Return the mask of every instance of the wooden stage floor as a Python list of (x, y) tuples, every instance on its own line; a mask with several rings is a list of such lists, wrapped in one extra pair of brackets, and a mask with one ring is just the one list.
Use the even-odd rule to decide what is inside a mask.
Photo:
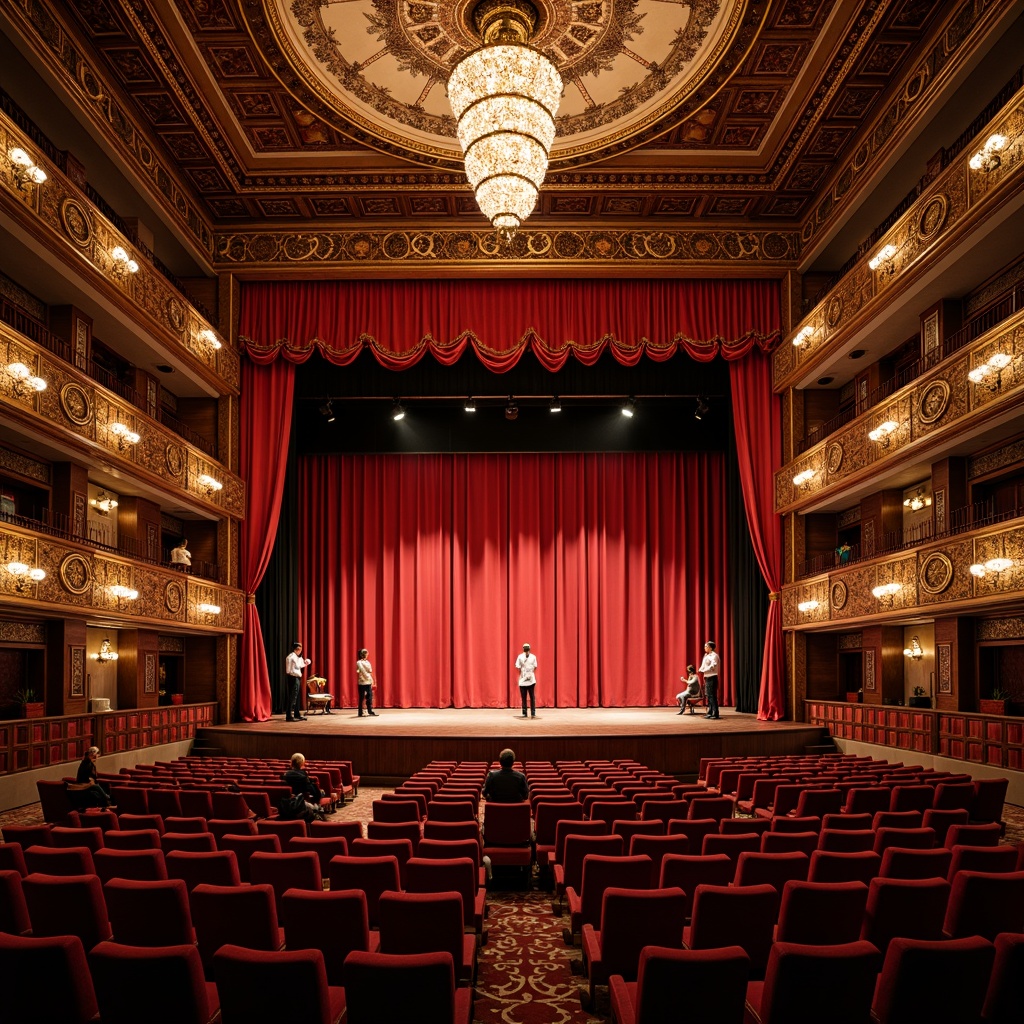
[(308, 716), (305, 722), (287, 723), (281, 715), (260, 723), (242, 723), (204, 728), (199, 733), (200, 742), (229, 755), (286, 757), (299, 750), (310, 758), (348, 758), (366, 781), (403, 779), (433, 759), (494, 760), (502, 747), (511, 746), (520, 760), (545, 760), (628, 757), (675, 775), (696, 774), (702, 756), (801, 753), (806, 745), (821, 743), (821, 728), (798, 722), (760, 722), (754, 715), (723, 709), (720, 721), (706, 720), (701, 713), (679, 716), (675, 708), (539, 708), (536, 719), (521, 719), (516, 709), (383, 709), (376, 718), (358, 716), (353, 708), (340, 708), (331, 713)]

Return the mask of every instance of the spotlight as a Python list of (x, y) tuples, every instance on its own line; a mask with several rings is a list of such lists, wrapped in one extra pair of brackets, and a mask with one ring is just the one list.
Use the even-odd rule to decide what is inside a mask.
[(466, 401), (464, 407), (465, 412), (470, 413), (474, 413), (478, 410), (474, 399), (470, 395)]
[(405, 418), (405, 411), (400, 401), (396, 399), (393, 404), (391, 415), (393, 420), (397, 422)]
[(510, 396), (505, 411), (505, 418), (510, 421), (516, 420), (520, 411), (512, 395)]
[(335, 421), (335, 415), (333, 410), (332, 401), (330, 399), (324, 404), (319, 409), (321, 415), (325, 418), (327, 423), (331, 423)]
[(694, 416), (695, 420), (700, 421), (709, 412), (709, 407), (704, 397), (702, 396), (698, 396)]
[(636, 410), (636, 402), (634, 398), (630, 397), (621, 407), (621, 411), (622, 415), (628, 418), (633, 418)]
[(560, 400), (556, 395), (551, 400), (549, 407), (549, 411), (552, 413), (560, 413), (562, 410), (562, 406)]

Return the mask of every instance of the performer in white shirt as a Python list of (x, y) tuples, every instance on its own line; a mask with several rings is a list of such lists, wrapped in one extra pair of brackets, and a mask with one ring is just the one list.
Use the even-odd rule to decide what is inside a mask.
[(527, 701), (529, 698), (531, 717), (536, 717), (535, 693), (536, 675), (538, 664), (537, 657), (531, 653), (530, 643), (524, 643), (522, 653), (516, 658), (515, 667), (520, 673), (519, 682), (522, 704), (522, 718), (527, 718)]
[(363, 708), (365, 700), (366, 712), (369, 716), (376, 717), (376, 713), (373, 709), (373, 690), (375, 683), (372, 672), (372, 667), (368, 659), (368, 649), (360, 649), (358, 653), (358, 659), (356, 663), (358, 698), (358, 717), (362, 717), (364, 713)]
[(286, 696), (286, 721), (306, 721), (300, 713), (299, 703), (300, 685), (301, 676), (305, 668), (311, 664), (311, 659), (301, 657), (302, 643), (295, 642), (291, 653), (286, 657), (286, 669), (288, 689)]
[(708, 719), (718, 720), (720, 717), (718, 699), (718, 686), (720, 666), (720, 659), (716, 652), (716, 644), (712, 641), (708, 641), (704, 646), (704, 657), (697, 672), (703, 677), (705, 693), (708, 705), (708, 712), (704, 717)]
[(179, 544), (171, 550), (170, 564), (174, 567), (191, 567), (191, 554), (187, 547), (188, 543), (187, 539), (182, 538)]

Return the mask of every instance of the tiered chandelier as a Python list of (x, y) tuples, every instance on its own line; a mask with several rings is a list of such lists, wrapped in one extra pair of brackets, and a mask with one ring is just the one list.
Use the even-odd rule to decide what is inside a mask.
[(473, 19), (484, 45), (467, 56), (452, 70), (448, 85), (448, 98), (458, 123), (458, 135), (465, 157), (466, 173), (479, 205), (503, 241), (508, 242), (535, 207), (539, 188), (544, 179), (555, 131), (554, 121), (563, 88), (561, 76), (547, 56), (528, 45), (537, 23), (537, 11), (528, 0), (483, 0), (473, 12)]

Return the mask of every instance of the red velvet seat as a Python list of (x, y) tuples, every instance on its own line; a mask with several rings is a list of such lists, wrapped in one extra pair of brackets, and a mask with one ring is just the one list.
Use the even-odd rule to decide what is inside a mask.
[(953, 939), (973, 935), (980, 935), (992, 940), (1001, 932), (1024, 932), (1024, 871), (996, 873), (962, 870), (954, 876), (942, 930), (945, 935)]
[(862, 788), (852, 788), (847, 791), (842, 810), (843, 814), (868, 814), (873, 816), (876, 812), (889, 810), (892, 797), (890, 786), (866, 786)]
[(698, 796), (689, 798), (686, 816), (689, 820), (713, 819), (717, 822), (725, 818), (732, 818), (735, 809), (732, 801), (725, 797)]
[(667, 854), (687, 854), (689, 850), (689, 838), (683, 835), (638, 834), (630, 838), (628, 852), (630, 856), (647, 855), (651, 860), (651, 876), (650, 887), (657, 888), (661, 874), (662, 861)]
[(801, 852), (808, 856), (818, 848), (819, 834), (814, 831), (793, 832), (781, 831), (772, 831), (761, 835), (760, 852), (768, 853)]
[(15, 935), (25, 935), (31, 931), (31, 924), (22, 886), (22, 874), (15, 870), (3, 869), (0, 873), (0, 932)]
[(604, 891), (611, 887), (639, 890), (649, 888), (652, 880), (652, 861), (647, 856), (606, 855), (590, 853), (583, 858), (582, 872), (579, 890), (566, 884), (566, 898), (570, 916), (569, 943), (574, 942), (577, 934), (581, 933), (584, 923), (599, 927)]
[(399, 823), (413, 822), (418, 825), (421, 820), (420, 808), (418, 802), (413, 800), (405, 801), (395, 801), (373, 800), (372, 805), (372, 820), (376, 822)]
[(871, 881), (861, 934), (862, 939), (872, 942), (884, 955), (891, 940), (896, 937), (929, 940), (940, 940), (950, 892), (949, 883), (942, 879), (898, 879), (876, 878)]
[(974, 823), (1000, 823), (1002, 816), (1003, 808), (1009, 780), (1005, 778), (982, 778), (973, 780), (974, 795), (969, 808), (969, 820)]
[(949, 875), (952, 852), (940, 846), (930, 849), (912, 849), (897, 847), (888, 847), (884, 852), (879, 872), (880, 877), (909, 879), (920, 878), (945, 878)]
[(996, 935), (995, 943), (995, 960), (982, 1012), (982, 1024), (1019, 1024), (1021, 1009), (1024, 1004), (1024, 932), (1013, 933), (1007, 932)]
[(704, 837), (711, 834), (721, 834), (721, 823), (726, 819), (705, 818), (701, 819), (673, 819), (668, 822), (667, 835), (684, 835), (688, 838), (690, 851), (696, 853), (702, 849)]
[(397, 858), (392, 855), (372, 857), (357, 857), (349, 855), (332, 857), (329, 868), (330, 891), (358, 889), (365, 894), (370, 929), (379, 927), (379, 902), (383, 893), (401, 890), (399, 866)]
[(329, 985), (341, 986), (345, 984), (344, 960), (352, 951), (373, 952), (379, 948), (379, 933), (370, 932), (365, 893), (356, 889), (321, 892), (294, 889), (286, 891), (281, 902), (281, 921), (284, 928), (286, 946), (289, 950), (316, 948), (323, 953)]
[(32, 846), (54, 846), (51, 834), (53, 825), (45, 824), (43, 825), (28, 825), (24, 826), (8, 825), (3, 827), (2, 832), (4, 843), (19, 843), (24, 851)]
[[(584, 816), (583, 805), (577, 801), (553, 803), (542, 800), (532, 803), (535, 823), (535, 856), (540, 872), (546, 872), (553, 861), (556, 843), (556, 831), (558, 823), (562, 821), (582, 821)], [(424, 838), (428, 837), (425, 829)]]
[(406, 838), (386, 839), (373, 839), (367, 838), (353, 840), (349, 845), (349, 856), (356, 857), (370, 857), (393, 856), (398, 863), (400, 880), (403, 887), (405, 880), (405, 866), (414, 853), (413, 845), (410, 839)]
[(103, 830), (99, 827), (74, 827), (54, 826), (50, 832), (52, 845), (57, 848), (85, 847), (94, 852), (104, 847)]
[(686, 913), (689, 918), (691, 913), (693, 896), (698, 885), (705, 884), (725, 886), (731, 883), (735, 873), (735, 864), (726, 854), (708, 855), (695, 855), (667, 854), (663, 857), (659, 884), (659, 888), (677, 887), (683, 890), (686, 897)]
[(273, 889), (270, 885), (224, 886), (201, 884), (193, 888), (190, 899), (192, 919), (207, 979), (213, 978), (215, 953), (225, 944), (242, 945), (254, 950), (271, 951), (281, 950), (284, 940), (283, 930), (279, 927)]
[(869, 890), (862, 881), (824, 882), (789, 881), (783, 887), (777, 927), (775, 934), (776, 941), (810, 945), (833, 946), (859, 941)]
[(119, 826), (121, 830), (133, 831), (154, 829), (161, 835), (166, 829), (162, 815), (146, 813), (123, 813), (118, 813)]
[(16, 842), (5, 842), (0, 845), (0, 870), (13, 870), (23, 877), (29, 873), (21, 844)]
[(772, 885), (762, 885), (746, 887), (703, 885), (697, 887), (693, 897), (691, 923), (684, 931), (683, 941), (685, 946), (692, 949), (707, 949), (739, 944), (750, 956), (750, 974), (753, 979), (763, 978), (772, 944), (772, 935), (778, 909), (778, 895)]
[[(672, 819), (686, 819), (689, 811), (690, 803), (687, 799), (670, 799), (666, 797), (651, 799), (646, 799), (642, 804), (640, 812), (641, 821), (658, 820), (668, 823)], [(721, 817), (732, 817), (732, 809), (730, 803), (730, 813)]]
[(834, 830), (825, 828), (818, 836), (818, 849), (831, 852), (856, 852), (873, 851), (876, 837), (874, 830), (870, 829), (846, 830)]
[(214, 968), (223, 1024), (280, 1024), (284, 1021), (301, 1021), (305, 1024), (338, 1024), (345, 1015), (345, 989), (329, 986), (323, 956), (319, 950), (267, 951), (225, 943), (214, 956)]
[(472, 985), (475, 979), (476, 963), (476, 937), (464, 933), (462, 901), (457, 893), (422, 893), (384, 892), (380, 898), (380, 949), (382, 953), (403, 955), (442, 952), (452, 955), (457, 983)]
[(1, 1010), (5, 1021), (21, 1024), (87, 1024), (96, 1017), (97, 1001), (82, 942), (76, 935), (62, 934), (45, 937), (26, 937), (0, 933), (0, 977), (4, 978)]
[(421, 826), (418, 819), (401, 822), (379, 821), (370, 821), (366, 823), (367, 840), (380, 840), (393, 841), (406, 839), (411, 844), (412, 856), (415, 856), (422, 834)]
[(250, 879), (253, 885), (268, 884), (273, 887), (278, 912), (280, 916), (282, 897), (288, 889), (296, 889), (319, 892), (323, 890), (323, 885), (319, 859), (315, 851), (281, 852), (254, 852), (250, 859)]
[(822, 818), (821, 831), (826, 830), (844, 831), (855, 830), (872, 830), (873, 813), (841, 813), (839, 814), (827, 814)]
[[(700, 852), (705, 856), (723, 853), (729, 856), (735, 866), (741, 853), (745, 851), (754, 852), (760, 852), (762, 836), (755, 833), (742, 833), (732, 835), (712, 834), (705, 836)], [(764, 833), (765, 837), (771, 833)]]
[(149, 813), (160, 815), (165, 818), (169, 816), (179, 817), (183, 814), (179, 798), (179, 791), (175, 789), (150, 789), (147, 798)]
[[(812, 815), (799, 817), (795, 816), (777, 816), (771, 819), (760, 818), (750, 819), (750, 823), (760, 825), (773, 832), (794, 833), (802, 833), (807, 832), (820, 833), (822, 825), (822, 817)], [(738, 827), (735, 831), (742, 831)]]
[(910, 810), (908, 811), (880, 811), (873, 814), (871, 828), (877, 830), (883, 828), (921, 828), (923, 816), (920, 811)]
[(1001, 836), (1001, 827), (995, 823), (972, 825), (955, 824), (949, 827), (946, 833), (944, 845), (951, 850), (955, 845), (983, 846), (998, 846)]
[(103, 886), (114, 942), (134, 946), (170, 946), (194, 943), (195, 938), (185, 883), (180, 879), (169, 879), (161, 881), (143, 881), (115, 878)]
[(46, 937), (71, 934), (78, 935), (86, 951), (112, 936), (101, 882), (95, 874), (63, 876), (59, 877), (36, 873), (30, 874), (21, 881), (34, 937)]
[(245, 835), (225, 834), (218, 839), (218, 848), (223, 851), (233, 851), (237, 859), (238, 869), (242, 882), (249, 882), (251, 878), (250, 864), (252, 856), (256, 853), (266, 853), (279, 854), (281, 850), (280, 839), (275, 835), (260, 834)]
[(450, 953), (438, 952), (413, 955), (392, 955), (369, 952), (353, 952), (346, 961), (346, 978), (347, 1024), (379, 1024), (384, 1021), (415, 1021), (419, 1024), (470, 1024), (472, 1013), (472, 991), (466, 987), (456, 987), (454, 979), (454, 962)]
[(533, 857), (531, 820), (529, 803), (502, 803), (486, 802), (484, 809), (483, 833), (484, 855), (490, 858), (494, 868), (513, 866), (522, 869), (524, 879), (528, 881)]
[(938, 810), (930, 808), (924, 811), (922, 819), (922, 827), (932, 827), (936, 833), (936, 845), (944, 847), (949, 829), (955, 825), (968, 825), (968, 814), (964, 809)]
[(102, 849), (95, 852), (93, 859), (96, 873), (104, 883), (116, 878), (150, 881), (162, 880), (168, 878), (163, 851), (156, 849), (130, 850), (109, 849)]
[(471, 800), (449, 800), (436, 797), (427, 804), (427, 821), (447, 821), (456, 822), (477, 820), (476, 808)]
[(775, 887), (780, 897), (787, 882), (791, 880), (805, 881), (809, 870), (809, 859), (807, 854), (797, 851), (775, 853), (743, 852), (738, 859), (733, 881), (737, 885), (750, 885), (769, 884)]
[(328, 836), (335, 837), (343, 837), (350, 845), (354, 839), (363, 838), (363, 830), (362, 823), (358, 821), (343, 821), (339, 822), (313, 821), (308, 825), (308, 834), (312, 837)]
[(875, 841), (873, 845), (874, 852), (883, 855), (886, 849), (890, 847), (896, 847), (908, 849), (932, 849), (935, 845), (935, 831), (929, 828), (895, 828), (884, 827), (875, 829)]
[(105, 849), (120, 850), (161, 850), (162, 842), (161, 833), (155, 829), (147, 828), (145, 829), (124, 829), (110, 830), (104, 834)]
[(936, 784), (933, 800), (931, 806), (936, 809), (964, 809), (969, 811), (974, 801), (975, 791), (973, 782), (956, 782), (944, 781)]
[(215, 836), (209, 832), (189, 832), (183, 833), (167, 832), (159, 838), (161, 847), (165, 855), (175, 851), (214, 852), (217, 848)]
[(408, 862), (406, 888), (407, 892), (458, 892), (462, 900), (464, 927), (477, 935), (479, 941), (483, 941), (483, 921), (486, 914), (486, 891), (480, 887), (476, 863), (471, 857), (445, 858), (426, 858), (414, 857)]
[(589, 854), (595, 854), (607, 856), (621, 856), (625, 853), (622, 837), (608, 834), (602, 835), (582, 835), (570, 833), (565, 836), (564, 851), (560, 861), (554, 864), (555, 893), (558, 900), (558, 913), (561, 913), (562, 901), (570, 887), (578, 892), (582, 884), (584, 858)]
[(256, 830), (259, 835), (276, 835), (280, 842), (282, 850), (286, 847), (290, 839), (294, 837), (305, 837), (309, 834), (307, 823), (302, 819), (283, 820), (264, 818), (256, 822)]
[(795, 808), (789, 813), (789, 817), (803, 817), (814, 816), (820, 818), (829, 813), (841, 813), (844, 794), (839, 789), (831, 788), (815, 788), (806, 790), (800, 794)]
[(65, 782), (61, 780), (40, 780), (35, 781), (44, 820), (48, 823), (54, 825), (63, 825), (69, 823), (73, 810)]
[(220, 848), (221, 840), (227, 835), (257, 835), (255, 820), (248, 818), (236, 818), (232, 819), (216, 818), (207, 819), (208, 831), (214, 835)]
[(979, 1020), (994, 960), (995, 950), (991, 942), (977, 935), (953, 941), (931, 941), (896, 937), (890, 942), (877, 984), (872, 1010), (872, 1020), (882, 1024), (902, 1024), (918, 1020), (930, 1024), (960, 1024)]
[(30, 874), (34, 873), (65, 876), (91, 874), (95, 874), (95, 867), (91, 852), (87, 847), (29, 847), (24, 852), (25, 863)]

